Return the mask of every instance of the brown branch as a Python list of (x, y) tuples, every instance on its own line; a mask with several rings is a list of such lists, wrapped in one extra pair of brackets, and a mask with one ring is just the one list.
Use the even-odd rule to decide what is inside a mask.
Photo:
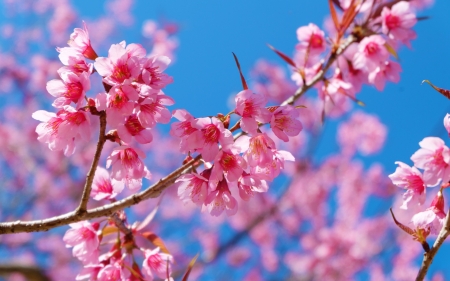
[(86, 180), (82, 195), (79, 206), (76, 210), (76, 214), (80, 215), (86, 212), (87, 205), (91, 191), (94, 177), (96, 171), (103, 147), (106, 141), (106, 135), (105, 137), (106, 129), (106, 111), (102, 111), (98, 113), (100, 117), (100, 129), (98, 141), (96, 151), (94, 155), (94, 158), (89, 171), (86, 177)]
[(35, 266), (31, 266), (18, 264), (2, 264), (4, 265), (0, 265), (0, 276), (5, 276), (9, 275), (13, 273), (19, 273), (24, 276), (26, 280), (35, 281), (50, 281), (51, 279), (45, 274), (41, 268)]
[[(127, 197), (121, 200), (93, 209), (82, 211), (81, 205), (76, 211), (71, 212), (58, 216), (42, 220), (29, 221), (23, 222), (19, 220), (14, 222), (8, 222), (0, 223), (0, 235), (5, 234), (27, 232), (36, 232), (45, 231), (60, 226), (80, 221), (106, 216), (110, 216), (115, 212), (131, 206), (149, 198), (155, 198), (159, 196), (161, 192), (174, 183), (177, 178), (191, 169), (200, 165), (201, 154), (195, 158), (183, 165), (155, 184), (140, 192)], [(330, 57), (324, 67), (313, 78), (309, 84), (305, 84), (295, 92), (293, 96), (284, 101), (281, 105), (293, 104), (299, 98), (308, 90), (324, 78), (325, 74), (337, 58), (353, 43), (357, 40), (352, 34), (335, 50), (331, 53)], [(85, 187), (82, 198), (86, 198), (86, 203), (89, 196), (91, 181), (88, 191)], [(104, 134), (100, 133), (99, 141), (101, 136), (106, 140)], [(238, 133), (234, 138), (236, 139), (242, 134)], [(90, 179), (88, 174), (87, 181)]]
[(85, 213), (78, 213), (75, 211), (58, 216), (42, 220), (29, 221), (23, 222), (19, 220), (14, 222), (0, 223), (0, 234), (18, 233), (25, 232), (36, 232), (45, 231), (60, 226), (80, 221), (111, 215), (115, 212), (139, 203), (140, 202), (149, 198), (155, 198), (159, 196), (163, 190), (175, 182), (177, 178), (194, 167), (199, 166), (200, 164), (201, 154), (195, 158), (180, 167), (156, 183), (144, 190), (140, 192), (127, 197), (119, 201), (96, 208), (87, 210)]
[(439, 234), (433, 246), (429, 252), (425, 252), (424, 255), (422, 263), (415, 281), (423, 281), (425, 277), (429, 267), (431, 264), (436, 254), (441, 246), (444, 242), (447, 237), (450, 233), (450, 209), (445, 219), (444, 225)]

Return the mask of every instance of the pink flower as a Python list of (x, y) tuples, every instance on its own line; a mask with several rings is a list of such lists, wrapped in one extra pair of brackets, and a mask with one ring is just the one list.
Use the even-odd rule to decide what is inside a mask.
[(145, 144), (150, 143), (153, 139), (150, 129), (147, 129), (142, 126), (137, 117), (135, 113), (126, 118), (125, 123), (118, 124), (117, 131), (122, 141), (129, 144), (132, 140), (133, 136), (137, 142), (141, 144)]
[[(118, 44), (114, 44), (110, 47), (107, 58), (103, 57), (96, 58), (94, 65), (98, 73), (102, 76), (105, 83), (112, 85), (122, 84), (126, 79), (135, 80), (139, 75), (141, 71), (140, 64), (140, 60), (143, 56), (141, 50), (135, 50), (135, 44), (130, 44), (125, 49), (125, 41)], [(133, 56), (134, 53), (138, 54), (140, 56)]]
[(424, 211), (416, 214), (411, 220), (416, 229), (422, 229), (426, 231), (430, 231), (431, 234), (438, 234), (443, 226), (446, 215), (444, 211), (444, 198), (440, 190), (433, 200), (430, 207)]
[(254, 192), (267, 192), (269, 187), (268, 186), (266, 181), (257, 179), (248, 174), (244, 172), (238, 182), (238, 184), (239, 194), (242, 200), (247, 201), (252, 197)]
[(354, 56), (358, 51), (358, 43), (353, 43), (346, 49), (343, 55), (338, 57), (339, 73), (342, 77), (342, 80), (348, 82), (353, 90), (354, 93), (357, 93), (361, 91), (362, 85), (367, 83), (367, 73), (360, 69), (356, 69), (353, 64), (352, 60)]
[(275, 135), (283, 141), (288, 142), (289, 140), (288, 136), (297, 136), (303, 128), (302, 124), (298, 119), (299, 115), (298, 109), (294, 107), (289, 105), (284, 105), (286, 106), (281, 106), (276, 109), (273, 113), (270, 123), (272, 129)]
[(244, 157), (247, 161), (250, 166), (253, 167), (260, 166), (258, 165), (264, 166), (268, 164), (272, 163), (274, 152), (273, 154), (273, 150), (277, 148), (276, 147), (274, 141), (265, 133), (259, 134), (249, 139), (249, 146), (247, 151), (245, 152)]
[(223, 123), (218, 119), (214, 117), (210, 118), (206, 117), (204, 118), (195, 119), (192, 123), (194, 128), (199, 130), (193, 133), (193, 137), (192, 144), (190, 144), (190, 149), (198, 149), (201, 153), (204, 160), (208, 162), (213, 160), (219, 152), (218, 142), (225, 148), (233, 144), (233, 137), (230, 131), (224, 128)]
[(111, 263), (103, 267), (99, 272), (96, 280), (101, 281), (125, 280), (130, 276), (130, 272), (124, 268), (121, 264), (122, 263), (117, 261), (113, 263)]
[(139, 189), (142, 185), (142, 178), (146, 177), (147, 178), (151, 175), (140, 158), (145, 158), (145, 154), (141, 151), (137, 149), (126, 146), (121, 146), (116, 148), (107, 159), (107, 169), (112, 165), (111, 177), (118, 181), (122, 181), (132, 190)]
[(124, 85), (117, 85), (112, 87), (107, 95), (107, 107), (106, 111), (107, 115), (107, 120), (108, 124), (114, 127), (118, 125), (119, 123), (123, 123), (125, 119), (125, 116), (131, 115), (137, 100), (138, 100), (139, 96), (138, 92), (129, 84)]
[(403, 196), (403, 203), (400, 208), (404, 209), (408, 209), (408, 203), (416, 203), (421, 206), (425, 201), (426, 197), (426, 185), (423, 179), (421, 172), (415, 167), (411, 167), (401, 162), (395, 162), (398, 166), (395, 172), (389, 176), (393, 183), (394, 184), (407, 190)]
[(240, 122), (242, 130), (248, 133), (253, 134), (257, 134), (258, 122), (263, 123), (269, 122), (271, 117), (271, 113), (264, 107), (266, 103), (266, 98), (262, 95), (257, 94), (253, 94), (251, 90), (245, 90), (238, 93), (235, 98), (236, 106), (235, 113), (241, 116), (242, 118)]
[(199, 131), (192, 126), (192, 122), (195, 118), (185, 110), (179, 109), (172, 112), (173, 117), (177, 118), (181, 122), (175, 122), (171, 124), (170, 135), (177, 137), (181, 139), (180, 144), (180, 152), (186, 153), (190, 150), (189, 145), (192, 141), (191, 141), (194, 132)]
[(91, 194), (90, 194), (93, 199), (96, 200), (110, 199), (115, 198), (117, 194), (123, 191), (124, 186), (122, 182), (113, 180), (111, 181), (109, 174), (107, 170), (101, 167), (97, 167), (93, 181)]
[(357, 69), (366, 69), (369, 71), (371, 71), (385, 62), (388, 58), (389, 54), (384, 45), (386, 42), (381, 35), (372, 35), (367, 37), (366, 37), (359, 43), (358, 50), (353, 59), (353, 66)]
[(368, 79), (369, 83), (374, 84), (376, 88), (381, 92), (384, 88), (386, 81), (390, 81), (396, 83), (400, 81), (400, 72), (402, 71), (401, 66), (397, 62), (391, 61), (386, 61), (377, 67), (373, 71), (369, 73)]
[(168, 96), (164, 95), (165, 94), (161, 91), (146, 96), (144, 100), (140, 101), (135, 111), (139, 120), (144, 127), (148, 128), (152, 128), (158, 123), (167, 124), (170, 120), (172, 116), (169, 110), (164, 106), (169, 106), (174, 104), (174, 100)]
[(170, 58), (163, 56), (156, 55), (150, 58), (147, 58), (143, 64), (142, 70), (141, 77), (144, 83), (154, 89), (158, 90), (163, 89), (167, 85), (173, 82), (173, 78), (164, 73), (163, 72), (171, 62)]
[(155, 275), (162, 279), (167, 278), (167, 274), (171, 275), (171, 264), (173, 261), (172, 255), (164, 253), (160, 253), (160, 248), (158, 247), (152, 250), (147, 249), (143, 250), (145, 258), (144, 259), (142, 268), (144, 273), (147, 277), (149, 281), (153, 280), (154, 278), (153, 274), (157, 274)]
[(208, 181), (211, 171), (210, 169), (205, 170), (199, 175), (195, 173), (186, 174), (179, 177), (175, 182), (178, 183), (178, 195), (182, 201), (186, 203), (191, 201), (200, 207), (205, 201), (206, 197), (208, 194)]
[(83, 21), (83, 25), (84, 29), (79, 28), (75, 28), (73, 33), (70, 36), (70, 40), (68, 41), (68, 45), (76, 50), (82, 54), (87, 58), (94, 60), (98, 57), (91, 45), (87, 28), (86, 24)]
[(56, 98), (52, 105), (57, 108), (61, 108), (73, 102), (77, 105), (78, 110), (81, 106), (84, 100), (85, 94), (90, 88), (90, 82), (89, 78), (90, 74), (86, 72), (81, 73), (79, 76), (74, 73), (70, 72), (63, 72), (59, 74), (63, 80), (55, 79), (52, 80), (47, 83), (46, 88), (49, 93)]
[(41, 110), (37, 111), (32, 114), (32, 117), (37, 120), (43, 122), (38, 125), (35, 132), (39, 135), (37, 139), (41, 142), (48, 143), (49, 149), (53, 151), (64, 150), (64, 154), (68, 156), (74, 153), (75, 149), (75, 142), (81, 139), (85, 141), (89, 141), (91, 132), (89, 119), (89, 115), (85, 112), (81, 111), (77, 111), (73, 108), (69, 106), (63, 106), (65, 107), (56, 113), (57, 114)]
[(307, 26), (304, 26), (297, 29), (297, 37), (300, 42), (296, 47), (297, 50), (302, 51), (308, 51), (310, 55), (315, 56), (320, 54), (325, 50), (326, 46), (326, 42), (324, 32), (318, 27), (315, 24), (311, 23)]
[(232, 196), (227, 184), (226, 180), (223, 180), (218, 183), (217, 188), (208, 195), (205, 202), (211, 215), (214, 216), (219, 216), (224, 210), (228, 216), (232, 216), (232, 215), (236, 214), (238, 208), (236, 199)]
[(214, 190), (219, 182), (225, 177), (228, 182), (232, 182), (237, 181), (242, 174), (243, 170), (246, 169), (247, 165), (246, 161), (239, 155), (235, 154), (229, 150), (228, 151), (220, 150), (215, 159), (214, 163), (209, 180), (209, 186), (210, 190)]
[(448, 133), (448, 134), (450, 138), (450, 114), (446, 114), (446, 116), (445, 116), (443, 121), (444, 125), (444, 126), (446, 129)]
[(91, 224), (87, 221), (76, 222), (68, 225), (72, 228), (65, 233), (63, 240), (66, 244), (67, 247), (73, 247), (73, 256), (77, 257), (81, 261), (86, 264), (92, 263), (96, 263), (98, 261), (99, 249), (99, 239), (97, 233), (99, 227), (98, 223)]
[(450, 153), (449, 148), (445, 145), (443, 140), (439, 138), (435, 137), (427, 137), (422, 140), (419, 144), (421, 148), (416, 152), (412, 155), (411, 159), (414, 163), (417, 168), (424, 169), (424, 173), (423, 177), (425, 181), (429, 183), (430, 186), (434, 186), (438, 184), (441, 180), (445, 182), (449, 181), (450, 177), (450, 168), (449, 164), (450, 160)]
[(256, 178), (262, 180), (266, 180), (271, 181), (279, 175), (281, 170), (284, 169), (284, 161), (295, 161), (294, 156), (290, 152), (286, 151), (281, 151), (273, 150), (274, 156), (272, 160), (264, 165), (259, 165), (255, 167), (252, 167), (250, 174)]
[(393, 5), (391, 9), (384, 7), (381, 14), (382, 22), (382, 32), (388, 35), (391, 39), (398, 40), (404, 43), (409, 46), (409, 40), (416, 39), (416, 34), (411, 28), (415, 25), (417, 21), (415, 13), (413, 12), (409, 3), (405, 1), (401, 1)]
[(71, 72), (75, 73), (79, 75), (84, 72), (92, 73), (93, 69), (93, 63), (86, 64), (85, 57), (74, 49), (70, 47), (65, 47), (63, 48), (57, 48), (57, 50), (60, 54), (58, 56), (60, 60), (64, 65), (57, 73), (67, 72)]

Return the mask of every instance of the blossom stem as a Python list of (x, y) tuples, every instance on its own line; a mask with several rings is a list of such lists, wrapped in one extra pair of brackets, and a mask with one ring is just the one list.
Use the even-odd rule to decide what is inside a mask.
[(443, 228), (441, 230), (434, 244), (431, 249), (427, 252), (425, 252), (423, 258), (422, 263), (415, 281), (423, 281), (429, 268), (436, 254), (441, 246), (444, 242), (447, 237), (450, 233), (450, 211), (448, 211), (446, 216)]
[(75, 212), (78, 214), (82, 214), (86, 212), (87, 206), (89, 199), (92, 187), (92, 185), (95, 173), (101, 154), (104, 145), (106, 141), (106, 134), (105, 136), (106, 128), (106, 112), (104, 111), (99, 112), (100, 125), (100, 129), (99, 136), (96, 149), (92, 163), (89, 171), (86, 177), (86, 180), (81, 199), (78, 207)]
[(330, 57), (325, 65), (312, 79), (309, 84), (305, 84), (297, 90), (294, 94), (284, 101), (281, 105), (282, 106), (289, 104), (291, 105), (298, 99), (307, 91), (324, 78), (325, 75), (328, 70), (335, 61), (351, 44), (357, 41), (356, 37), (350, 34), (343, 43), (338, 47), (336, 51), (331, 53)]

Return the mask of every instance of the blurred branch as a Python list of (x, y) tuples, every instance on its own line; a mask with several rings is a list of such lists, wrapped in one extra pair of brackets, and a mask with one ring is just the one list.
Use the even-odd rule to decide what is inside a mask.
[[(93, 209), (83, 211), (82, 204), (77, 210), (62, 215), (42, 220), (28, 221), (24, 222), (20, 221), (0, 223), (0, 234), (4, 234), (26, 232), (34, 232), (45, 231), (60, 226), (80, 221), (111, 215), (115, 212), (139, 203), (144, 200), (151, 198), (155, 198), (159, 196), (161, 192), (174, 183), (176, 179), (193, 168), (200, 165), (201, 154), (180, 167), (148, 188), (138, 193), (132, 195), (121, 200)], [(295, 92), (293, 96), (284, 101), (281, 105), (293, 104), (299, 98), (308, 90), (323, 79), (327, 71), (338, 57), (353, 43), (357, 41), (356, 36), (350, 35), (331, 54), (327, 62), (317, 74), (313, 78), (309, 83), (304, 85)], [(86, 200), (86, 205), (89, 197), (90, 187), (84, 190), (82, 200)], [(87, 178), (86, 186), (90, 186), (92, 182), (88, 183), (90, 172)], [(239, 137), (242, 134), (238, 133), (235, 138)]]
[(429, 252), (425, 252), (423, 258), (422, 263), (415, 281), (423, 281), (429, 268), (436, 254), (441, 246), (444, 242), (447, 237), (450, 233), (450, 209), (446, 216), (443, 228), (441, 230), (434, 244), (430, 250)]
[(46, 275), (41, 268), (34, 266), (30, 266), (18, 264), (2, 264), (4, 265), (0, 265), (0, 276), (7, 276), (14, 273), (19, 273), (24, 276), (26, 280), (33, 281), (50, 281), (51, 279), (47, 276)]

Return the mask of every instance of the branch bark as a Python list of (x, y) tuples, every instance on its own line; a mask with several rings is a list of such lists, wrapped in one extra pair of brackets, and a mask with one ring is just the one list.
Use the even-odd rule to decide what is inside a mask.
[(79, 206), (76, 211), (77, 214), (82, 214), (86, 212), (87, 205), (91, 191), (94, 177), (96, 171), (103, 147), (106, 141), (106, 135), (105, 137), (106, 129), (106, 123), (107, 125), (106, 116), (106, 112), (104, 111), (99, 112), (100, 120), (100, 129), (99, 136), (95, 153), (94, 158), (89, 171), (86, 177), (86, 180)]
[(430, 266), (436, 254), (441, 246), (449, 235), (450, 233), (450, 209), (446, 216), (443, 228), (441, 230), (434, 244), (430, 250), (429, 252), (425, 252), (423, 258), (422, 263), (415, 281), (423, 281)]

